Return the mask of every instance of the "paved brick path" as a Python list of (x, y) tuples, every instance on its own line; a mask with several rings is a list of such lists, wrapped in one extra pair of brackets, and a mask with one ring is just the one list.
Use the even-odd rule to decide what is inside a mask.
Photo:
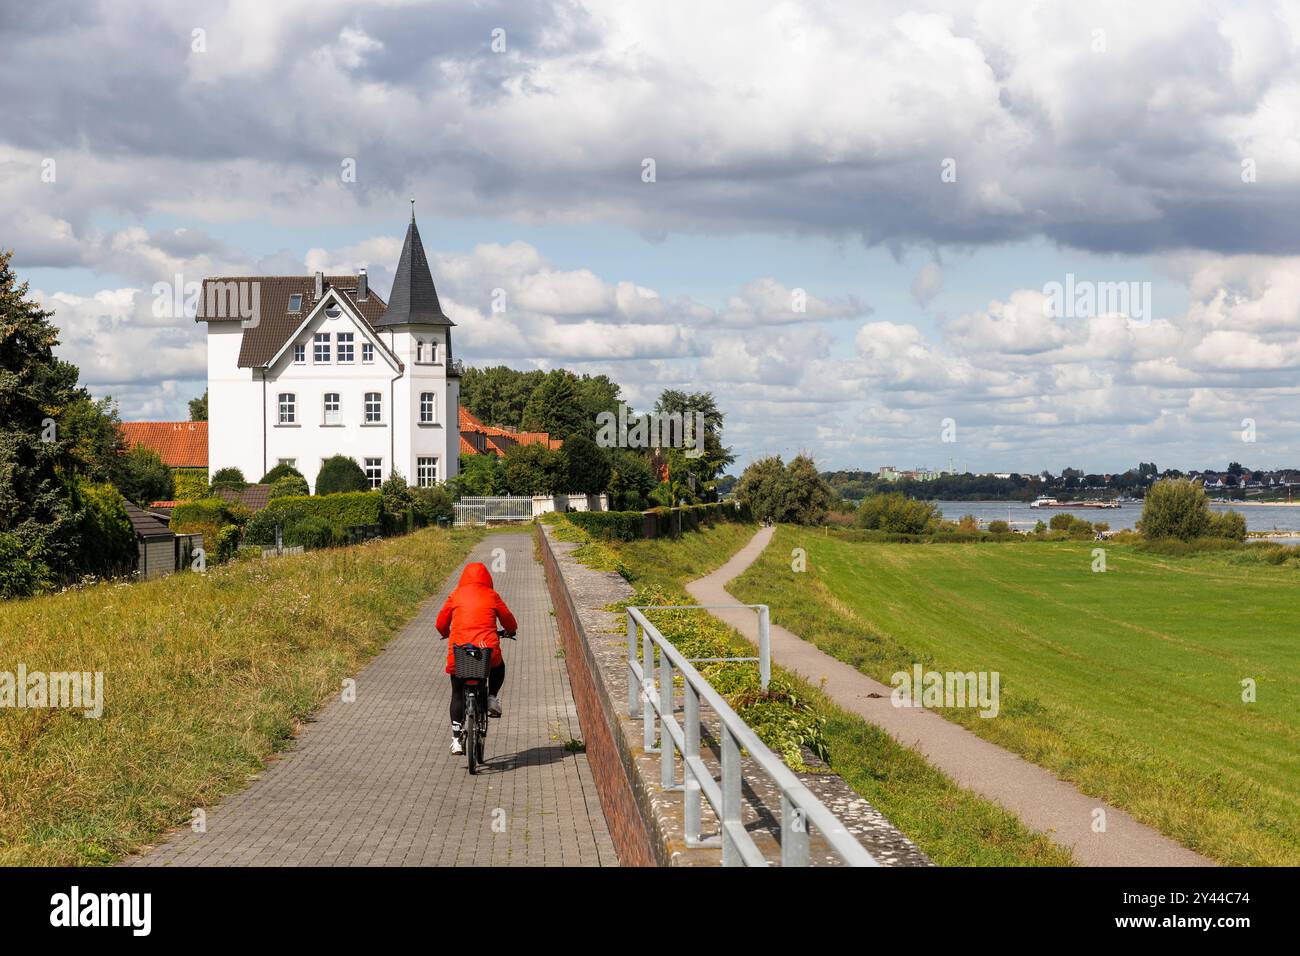
[(295, 745), (246, 789), (207, 811), (207, 833), (178, 830), (164, 844), (128, 862), (133, 865), (618, 865), (586, 756), (565, 751), (564, 743), (581, 735), (541, 566), (534, 560), (532, 536), (526, 534), (491, 534), (470, 555), (492, 568), (495, 548), (504, 551), (505, 571), (493, 571), (496, 586), (520, 621), (519, 642), (506, 642), (505, 717), (492, 723), (487, 745), (488, 769), (475, 778), (468, 775), (464, 758), (449, 754), (449, 682), (442, 670), (446, 645), (438, 640), (432, 624), (452, 582), (356, 677), (356, 702), (332, 701), (306, 726)]

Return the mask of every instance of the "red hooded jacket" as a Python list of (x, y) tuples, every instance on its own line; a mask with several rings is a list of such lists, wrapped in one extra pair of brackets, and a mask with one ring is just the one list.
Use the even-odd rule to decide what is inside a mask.
[(457, 585), (438, 614), (435, 627), (448, 641), (446, 673), (454, 673), (454, 645), (466, 643), (493, 649), (491, 665), (495, 668), (503, 663), (496, 626), (499, 619), (503, 630), (512, 634), (517, 630), (517, 622), (506, 604), (493, 588), (491, 574), (483, 563), (474, 562), (466, 565)]

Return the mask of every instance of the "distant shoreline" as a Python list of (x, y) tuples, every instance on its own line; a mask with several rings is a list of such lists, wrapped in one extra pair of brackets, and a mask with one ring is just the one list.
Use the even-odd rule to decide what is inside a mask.
[(1211, 499), (1209, 504), (1216, 505), (1223, 505), (1233, 507), (1300, 507), (1300, 502), (1272, 501), (1246, 501), (1224, 500), (1215, 500)]

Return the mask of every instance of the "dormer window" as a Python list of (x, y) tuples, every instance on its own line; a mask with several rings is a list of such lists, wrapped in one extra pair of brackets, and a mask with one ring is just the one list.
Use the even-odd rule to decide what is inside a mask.
[(289, 299), (289, 304), (288, 311), (292, 313), (297, 313), (301, 311), (303, 296), (302, 294), (292, 294)]

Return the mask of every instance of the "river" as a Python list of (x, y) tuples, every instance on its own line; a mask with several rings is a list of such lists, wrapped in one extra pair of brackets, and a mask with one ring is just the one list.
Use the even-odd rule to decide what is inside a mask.
[[(983, 525), (992, 520), (1005, 520), (1016, 530), (1031, 530), (1039, 520), (1049, 522), (1053, 514), (1068, 512), (1082, 519), (1094, 522), (1107, 522), (1112, 530), (1131, 529), (1141, 516), (1142, 503), (1123, 504), (1119, 509), (1068, 508), (1032, 508), (1028, 502), (1012, 501), (952, 501), (936, 500), (931, 502), (941, 510), (945, 518), (954, 521), (968, 514), (974, 515)], [(1253, 505), (1211, 503), (1211, 507), (1216, 511), (1235, 509), (1244, 516), (1250, 531), (1272, 531), (1295, 532), (1296, 540), (1300, 540), (1300, 507), (1281, 505)]]

